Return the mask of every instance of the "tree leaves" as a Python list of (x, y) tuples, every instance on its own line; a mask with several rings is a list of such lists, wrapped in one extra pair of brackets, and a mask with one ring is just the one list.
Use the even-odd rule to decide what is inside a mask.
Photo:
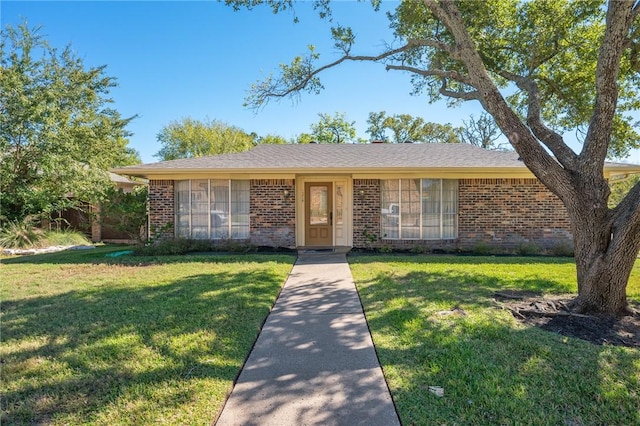
[(0, 88), (0, 148), (2, 152), (0, 168), (3, 178), (0, 184), (0, 206), (6, 219), (20, 219), (26, 215), (52, 211), (63, 205), (68, 206), (71, 200), (96, 201), (109, 182), (106, 172), (109, 167), (140, 162), (137, 153), (127, 146), (129, 133), (125, 128), (134, 117), (122, 118), (118, 112), (108, 106), (113, 102), (108, 96), (110, 89), (116, 85), (115, 79), (105, 75), (105, 66), (86, 68), (68, 46), (61, 51), (50, 46), (39, 34), (39, 28), (29, 29), (25, 23), (16, 28), (9, 26), (2, 30)]
[(460, 129), (455, 127), (448, 123), (442, 124), (430, 122), (426, 122), (420, 117), (414, 117), (408, 114), (398, 114), (391, 116), (387, 116), (385, 111), (370, 113), (367, 122), (369, 125), (367, 131), (374, 140), (387, 140), (387, 130), (393, 135), (391, 141), (395, 143), (415, 142), (430, 143), (460, 143), (459, 135)]
[(254, 146), (256, 136), (249, 134), (238, 128), (216, 120), (201, 121), (190, 118), (185, 118), (178, 121), (174, 121), (167, 125), (158, 133), (157, 139), (163, 147), (154, 156), (164, 161), (182, 158), (190, 158), (229, 153), (247, 151)]
[(317, 114), (320, 118), (318, 122), (311, 125), (311, 137), (315, 142), (322, 143), (345, 143), (348, 141), (353, 141), (356, 135), (355, 122), (350, 122), (346, 120), (346, 114), (336, 112), (334, 116), (324, 113)]

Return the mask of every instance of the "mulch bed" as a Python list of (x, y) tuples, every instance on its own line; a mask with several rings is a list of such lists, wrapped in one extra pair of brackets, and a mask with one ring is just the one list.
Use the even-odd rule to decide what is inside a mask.
[(542, 296), (536, 293), (516, 291), (494, 293), (494, 299), (500, 308), (509, 310), (517, 320), (523, 323), (565, 336), (582, 339), (597, 345), (610, 345), (640, 348), (640, 304), (630, 303), (630, 308), (635, 314), (619, 318), (605, 315), (585, 315), (573, 313), (569, 308), (572, 297), (566, 296)]

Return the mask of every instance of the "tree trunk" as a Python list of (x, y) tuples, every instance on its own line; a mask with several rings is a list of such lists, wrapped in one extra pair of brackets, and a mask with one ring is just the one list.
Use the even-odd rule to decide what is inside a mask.
[(578, 295), (574, 301), (574, 309), (580, 313), (607, 313), (619, 316), (629, 314), (626, 295), (626, 289), (632, 269), (636, 259), (640, 243), (632, 237), (633, 232), (628, 223), (623, 223), (621, 229), (617, 228), (610, 212), (605, 209), (596, 209), (588, 210), (586, 203), (581, 203), (581, 208), (568, 208), (569, 214), (573, 226), (575, 257), (577, 271)]
[[(609, 256), (606, 244), (596, 244), (593, 230), (576, 228), (574, 234), (578, 289), (578, 296), (574, 301), (574, 305), (577, 312), (584, 313), (592, 312), (599, 313), (610, 313), (616, 315), (623, 315), (628, 313), (626, 294), (626, 289), (632, 267), (634, 262), (625, 262), (625, 256)], [(627, 259), (635, 259), (631, 256), (626, 256)]]

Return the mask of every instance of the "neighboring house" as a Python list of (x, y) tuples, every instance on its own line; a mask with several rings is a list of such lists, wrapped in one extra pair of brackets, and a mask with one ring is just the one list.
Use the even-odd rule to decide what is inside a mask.
[[(55, 226), (51, 222), (57, 222), (64, 228), (68, 227), (85, 233), (93, 242), (109, 242), (118, 243), (131, 242), (131, 236), (124, 232), (118, 230), (116, 225), (112, 225), (116, 222), (108, 217), (100, 219), (100, 207), (83, 203), (82, 207), (78, 209), (69, 209), (58, 212), (52, 216), (52, 220), (43, 223), (43, 227), (53, 228)], [(132, 192), (135, 187), (148, 184), (145, 180), (132, 180), (126, 177), (108, 171), (109, 178), (116, 188), (121, 189), (126, 193)]]
[[(256, 245), (278, 247), (389, 247), (409, 249), (419, 245), (434, 249), (472, 249), (479, 244), (511, 248), (523, 243), (534, 243), (544, 248), (572, 241), (571, 226), (562, 202), (541, 184), (518, 158), (515, 152), (489, 151), (466, 144), (307, 144), (303, 145), (261, 145), (247, 152), (161, 162), (115, 169), (118, 174), (143, 176), (149, 179), (149, 229), (152, 237), (180, 237), (220, 240), (233, 239), (246, 240)], [(640, 172), (640, 166), (607, 162), (605, 172), (607, 179)]]

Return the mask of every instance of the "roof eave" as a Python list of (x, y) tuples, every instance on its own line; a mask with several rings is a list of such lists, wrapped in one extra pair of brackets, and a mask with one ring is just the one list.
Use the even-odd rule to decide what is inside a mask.
[(145, 177), (150, 179), (162, 176), (164, 179), (168, 176), (225, 174), (230, 175), (275, 175), (279, 174), (300, 175), (372, 175), (395, 174), (403, 175), (427, 173), (431, 174), (454, 175), (475, 175), (483, 177), (493, 176), (508, 177), (533, 177), (532, 173), (524, 166), (519, 167), (387, 167), (383, 168), (371, 167), (362, 167), (358, 168), (350, 167), (302, 168), (162, 168), (123, 168), (111, 169), (112, 172), (124, 175)]

